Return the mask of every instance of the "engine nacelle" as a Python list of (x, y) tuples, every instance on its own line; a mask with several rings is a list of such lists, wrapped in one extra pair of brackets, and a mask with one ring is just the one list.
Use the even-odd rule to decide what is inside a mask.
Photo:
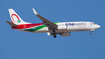
[(47, 35), (51, 36), (51, 33), (47, 32)]
[(62, 35), (60, 36), (70, 36), (72, 34), (69, 32), (65, 32), (60, 34)]

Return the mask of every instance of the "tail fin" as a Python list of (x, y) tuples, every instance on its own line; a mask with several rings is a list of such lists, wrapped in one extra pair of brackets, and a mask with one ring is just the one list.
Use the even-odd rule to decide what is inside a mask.
[(16, 24), (17, 25), (24, 24), (28, 24), (28, 23), (23, 21), (16, 12), (12, 9), (8, 9), (9, 11), (10, 16), (12, 23)]

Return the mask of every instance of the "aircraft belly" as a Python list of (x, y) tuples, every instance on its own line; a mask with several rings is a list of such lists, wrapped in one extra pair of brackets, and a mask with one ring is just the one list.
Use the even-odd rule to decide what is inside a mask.
[(70, 26), (72, 27), (67, 27), (67, 31), (89, 31), (90, 29), (88, 27), (84, 26), (80, 27), (76, 26)]

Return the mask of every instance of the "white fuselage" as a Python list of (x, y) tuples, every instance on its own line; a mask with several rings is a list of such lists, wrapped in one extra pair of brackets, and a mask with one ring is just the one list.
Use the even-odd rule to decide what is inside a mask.
[[(57, 22), (58, 28), (58, 30), (56, 30), (56, 33), (65, 32), (78, 31), (93, 31), (99, 28), (100, 28), (100, 26), (92, 22), (59, 22), (58, 24)], [(46, 27), (39, 30), (34, 32), (40, 33), (38, 32), (52, 32), (48, 30), (48, 27)]]

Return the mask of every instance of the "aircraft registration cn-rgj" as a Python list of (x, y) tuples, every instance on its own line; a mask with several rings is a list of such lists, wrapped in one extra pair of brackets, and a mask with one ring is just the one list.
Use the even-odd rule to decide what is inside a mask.
[(33, 11), (36, 16), (40, 18), (43, 22), (44, 23), (32, 23), (34, 24), (26, 22), (22, 20), (19, 16), (13, 9), (9, 9), (10, 19), (11, 17), (12, 23), (8, 21), (5, 21), (13, 28), (11, 29), (16, 29), (22, 31), (30, 32), (39, 33), (48, 32), (46, 33), (50, 36), (53, 36), (55, 39), (57, 34), (58, 34), (62, 36), (70, 36), (72, 31), (90, 31), (90, 35), (91, 33), (91, 32), (96, 30), (97, 29), (101, 27), (99, 25), (94, 23), (95, 22), (86, 22), (88, 21), (80, 22), (56, 22), (54, 23), (41, 16), (36, 12), (34, 8), (33, 7)]

